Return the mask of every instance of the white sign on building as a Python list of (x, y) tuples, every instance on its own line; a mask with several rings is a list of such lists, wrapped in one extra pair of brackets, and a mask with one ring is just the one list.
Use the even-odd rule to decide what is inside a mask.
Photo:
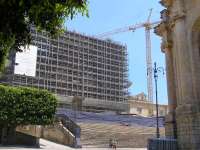
[(20, 48), (24, 51), (22, 52), (17, 52), (16, 55), (15, 66), (14, 73), (17, 74), (29, 76), (31, 76), (35, 77), (36, 73), (36, 69), (37, 53), (37, 47), (32, 45), (31, 45), (24, 47)]

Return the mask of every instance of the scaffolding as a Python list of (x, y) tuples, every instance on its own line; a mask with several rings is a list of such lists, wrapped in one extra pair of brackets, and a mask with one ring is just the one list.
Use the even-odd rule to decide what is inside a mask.
[[(35, 87), (39, 88), (46, 89), (58, 95), (65, 96), (79, 96), (85, 99), (95, 99), (96, 101), (109, 102), (109, 101), (123, 103), (127, 103), (128, 89), (128, 75), (127, 46), (113, 42), (108, 40), (104, 40), (70, 31), (67, 31), (62, 35), (57, 38), (52, 38), (46, 31), (37, 32), (35, 28), (31, 28), (32, 42), (33, 45), (37, 46), (36, 77), (31, 77), (23, 75), (14, 74), (14, 72), (7, 74), (7, 81), (13, 85), (22, 85)], [(4, 80), (0, 82), (5, 82), (5, 77)], [(12, 64), (15, 65), (14, 61)], [(14, 68), (13, 66), (10, 68)]]

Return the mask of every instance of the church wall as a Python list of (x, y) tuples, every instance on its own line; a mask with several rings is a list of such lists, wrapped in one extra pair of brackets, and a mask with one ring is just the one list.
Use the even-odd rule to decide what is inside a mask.
[[(180, 150), (198, 150), (200, 147), (200, 0), (162, 0), (161, 4), (167, 8), (167, 14), (162, 18), (162, 22), (156, 29), (157, 34), (163, 37), (162, 42), (162, 50), (166, 55), (169, 60), (172, 55), (171, 62), (167, 61), (167, 65), (172, 65), (168, 63), (173, 63), (174, 74), (170, 74), (168, 71), (168, 78), (173, 79), (174, 76), (174, 80), (167, 80), (169, 86), (174, 82), (176, 99), (169, 99), (170, 104), (176, 101), (177, 105), (174, 109), (170, 107), (170, 111), (175, 113), (172, 115), (168, 115), (168, 120), (166, 128), (166, 135), (177, 134), (178, 144)], [(170, 96), (173, 91), (168, 89), (168, 96)], [(170, 49), (172, 53), (171, 56), (167, 55)], [(175, 129), (177, 126), (177, 130), (170, 130), (170, 129)]]

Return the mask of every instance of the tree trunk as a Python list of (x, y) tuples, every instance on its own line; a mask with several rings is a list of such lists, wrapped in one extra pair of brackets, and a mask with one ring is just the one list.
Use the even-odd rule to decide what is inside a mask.
[(4, 126), (0, 125), (0, 145), (2, 142), (2, 131), (3, 127)]
[(2, 129), (1, 140), (1, 144), (5, 145), (9, 145), (15, 143), (16, 132), (15, 129), (17, 127), (11, 126), (4, 126)]

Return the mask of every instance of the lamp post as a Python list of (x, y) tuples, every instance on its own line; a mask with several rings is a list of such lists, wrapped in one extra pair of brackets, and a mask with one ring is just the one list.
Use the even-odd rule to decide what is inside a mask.
[(157, 124), (156, 129), (156, 137), (159, 138), (160, 138), (159, 127), (159, 116), (158, 118), (159, 113), (158, 110), (159, 112), (158, 107), (158, 96), (157, 92), (158, 94), (157, 85), (158, 77), (158, 73), (161, 72), (164, 74), (164, 70), (163, 67), (157, 67), (156, 62), (154, 62), (154, 66), (153, 70), (155, 83), (155, 87), (156, 101), (156, 120)]
[[(84, 67), (84, 60), (83, 58), (82, 67), (83, 67), (82, 70), (82, 87), (81, 100), (81, 108), (82, 106), (81, 110), (82, 112), (84, 98), (84, 86), (85, 88), (84, 81), (84, 70), (85, 72)], [(83, 55), (83, 57), (84, 57), (84, 56)]]

